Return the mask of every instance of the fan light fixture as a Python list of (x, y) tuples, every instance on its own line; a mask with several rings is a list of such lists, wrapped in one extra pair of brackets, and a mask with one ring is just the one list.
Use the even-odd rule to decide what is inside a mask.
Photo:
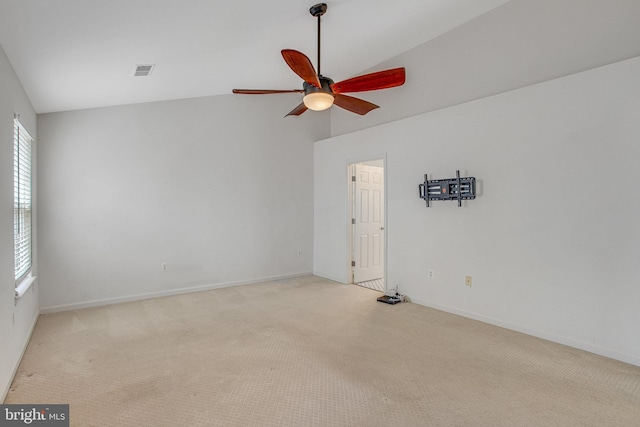
[(325, 110), (329, 108), (333, 105), (334, 101), (334, 96), (328, 93), (322, 92), (315, 92), (304, 95), (303, 102), (308, 109), (316, 111), (321, 111)]

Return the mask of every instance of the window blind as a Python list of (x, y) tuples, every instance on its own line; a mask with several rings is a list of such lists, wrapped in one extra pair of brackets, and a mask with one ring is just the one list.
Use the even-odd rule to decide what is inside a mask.
[(32, 166), (32, 138), (20, 123), (18, 119), (14, 119), (14, 245), (15, 267), (15, 279), (17, 283), (30, 271), (32, 260)]

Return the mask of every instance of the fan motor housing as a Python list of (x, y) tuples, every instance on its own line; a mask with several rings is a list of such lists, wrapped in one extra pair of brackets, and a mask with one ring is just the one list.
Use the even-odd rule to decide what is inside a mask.
[(303, 87), (305, 95), (312, 93), (319, 92), (324, 92), (333, 95), (333, 93), (330, 86), (335, 83), (332, 79), (322, 76), (318, 76), (321, 84), (321, 89), (307, 82), (303, 82)]

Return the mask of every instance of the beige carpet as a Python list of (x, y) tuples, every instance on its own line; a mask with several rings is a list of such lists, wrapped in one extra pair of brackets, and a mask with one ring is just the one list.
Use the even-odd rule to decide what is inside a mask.
[(640, 368), (407, 302), (393, 306), (375, 302), (379, 293), (362, 287), (342, 285), (314, 277), (303, 278), (223, 289), (41, 316), (5, 403), (70, 403), (72, 426), (520, 426), (640, 426)]

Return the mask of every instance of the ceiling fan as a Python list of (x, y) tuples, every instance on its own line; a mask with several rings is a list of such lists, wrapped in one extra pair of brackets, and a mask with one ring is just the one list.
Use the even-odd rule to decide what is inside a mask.
[(328, 6), (324, 3), (319, 3), (310, 8), (311, 15), (318, 18), (318, 59), (317, 63), (318, 69), (317, 74), (309, 57), (298, 51), (287, 48), (281, 51), (284, 60), (295, 73), (304, 80), (303, 89), (283, 90), (233, 89), (233, 93), (240, 94), (253, 94), (304, 93), (303, 101), (285, 116), (299, 116), (308, 109), (320, 111), (330, 108), (333, 104), (357, 114), (364, 115), (379, 106), (364, 100), (350, 96), (344, 95), (344, 93), (371, 91), (401, 86), (405, 83), (405, 68), (401, 67), (359, 76), (336, 83), (331, 79), (320, 74), (320, 40), (321, 16), (325, 14)]

